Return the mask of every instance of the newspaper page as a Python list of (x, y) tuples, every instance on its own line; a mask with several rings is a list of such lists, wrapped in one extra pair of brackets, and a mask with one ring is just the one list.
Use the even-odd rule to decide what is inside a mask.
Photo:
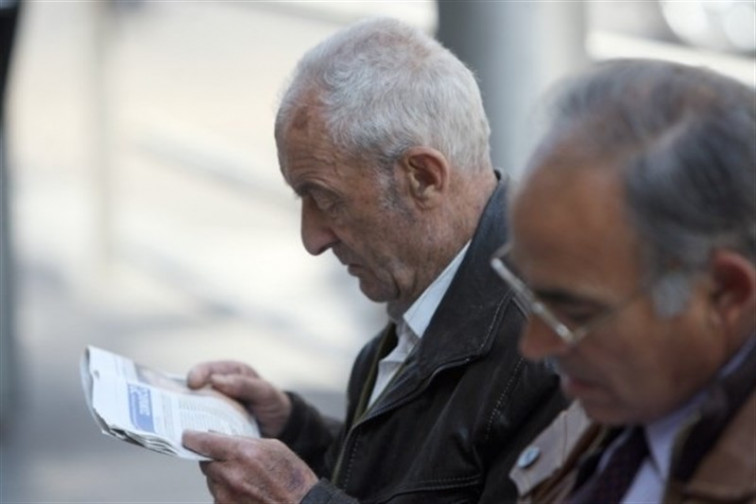
[(85, 351), (81, 361), (82, 384), (89, 409), (102, 432), (117, 438), (161, 453), (194, 460), (207, 460), (207, 458), (185, 448), (181, 445), (181, 437), (184, 430), (210, 431), (235, 436), (259, 437), (259, 430), (256, 422), (241, 404), (211, 389), (190, 390), (187, 386), (183, 377), (172, 375), (138, 364), (127, 358), (89, 345)]

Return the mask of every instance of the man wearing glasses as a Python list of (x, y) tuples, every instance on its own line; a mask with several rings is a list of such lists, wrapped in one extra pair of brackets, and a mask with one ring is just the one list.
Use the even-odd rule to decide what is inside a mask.
[(527, 359), (552, 361), (561, 375), (563, 391), (577, 400), (523, 452), (511, 474), (525, 502), (613, 503), (696, 502), (754, 502), (756, 498), (756, 156), (756, 95), (752, 89), (703, 69), (646, 60), (626, 60), (602, 64), (568, 84), (556, 102), (552, 125), (531, 160), (528, 172), (510, 205), (510, 241), (493, 257), (492, 265), (532, 313), (519, 345)]

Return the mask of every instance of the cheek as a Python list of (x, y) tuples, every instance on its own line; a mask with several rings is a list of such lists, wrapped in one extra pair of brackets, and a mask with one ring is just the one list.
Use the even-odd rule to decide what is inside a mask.
[(352, 221), (349, 225), (344, 227), (340, 237), (344, 247), (349, 250), (349, 254), (355, 259), (366, 269), (365, 273), (375, 281), (383, 283), (391, 283), (394, 271), (398, 268), (399, 258), (401, 254), (401, 244), (397, 244), (392, 235), (371, 221), (365, 219)]
[(675, 410), (700, 389), (715, 373), (719, 359), (717, 350), (711, 346), (700, 328), (684, 324), (682, 319), (666, 321), (657, 319), (654, 323), (641, 325), (635, 329), (635, 340), (620, 348), (615, 360), (617, 368), (611, 382), (623, 402), (633, 409), (637, 421), (646, 421), (658, 418)]
[(603, 392), (599, 398), (611, 420), (630, 421), (646, 405), (657, 402), (655, 396), (666, 387), (662, 382), (668, 382), (666, 375), (669, 371), (669, 365), (659, 347), (652, 342), (657, 336), (641, 328), (645, 325), (640, 320), (627, 316), (595, 334), (593, 339), (581, 353), (580, 360), (592, 368), (591, 376)]

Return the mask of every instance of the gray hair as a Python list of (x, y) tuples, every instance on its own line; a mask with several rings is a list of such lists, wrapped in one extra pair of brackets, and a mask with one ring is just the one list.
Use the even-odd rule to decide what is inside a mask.
[(756, 264), (756, 93), (749, 87), (705, 69), (652, 60), (617, 60), (598, 65), (590, 72), (574, 80), (558, 100), (555, 120), (545, 145), (578, 139), (591, 155), (621, 169), (628, 206), (636, 227), (645, 240), (651, 274), (661, 275), (673, 264), (683, 267), (676, 273), (666, 275), (655, 290), (657, 311), (669, 315), (679, 312), (686, 304), (692, 272), (703, 268), (715, 248), (732, 249)]
[(389, 168), (410, 147), (421, 145), (434, 148), (441, 152), (455, 168), (470, 170), (490, 168), (489, 126), (476, 80), (471, 71), (447, 49), (418, 29), (389, 18), (376, 18), (356, 23), (324, 41), (305, 54), (296, 68), (290, 84), (283, 96), (276, 120), (276, 137), (279, 141), (299, 109), (312, 103), (313, 98), (324, 120), (327, 131), (336, 146), (349, 155), (377, 161), (382, 168)]

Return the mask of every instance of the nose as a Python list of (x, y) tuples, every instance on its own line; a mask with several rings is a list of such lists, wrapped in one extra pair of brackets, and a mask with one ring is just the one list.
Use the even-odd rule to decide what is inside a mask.
[(301, 217), (301, 237), (305, 248), (311, 255), (318, 255), (324, 252), (333, 246), (338, 242), (338, 238), (331, 228), (323, 214), (309, 197), (306, 196), (302, 198)]
[(549, 327), (537, 317), (531, 315), (528, 320), (520, 338), (519, 347), (521, 355), (530, 360), (537, 361), (561, 354), (567, 351), (568, 345)]

